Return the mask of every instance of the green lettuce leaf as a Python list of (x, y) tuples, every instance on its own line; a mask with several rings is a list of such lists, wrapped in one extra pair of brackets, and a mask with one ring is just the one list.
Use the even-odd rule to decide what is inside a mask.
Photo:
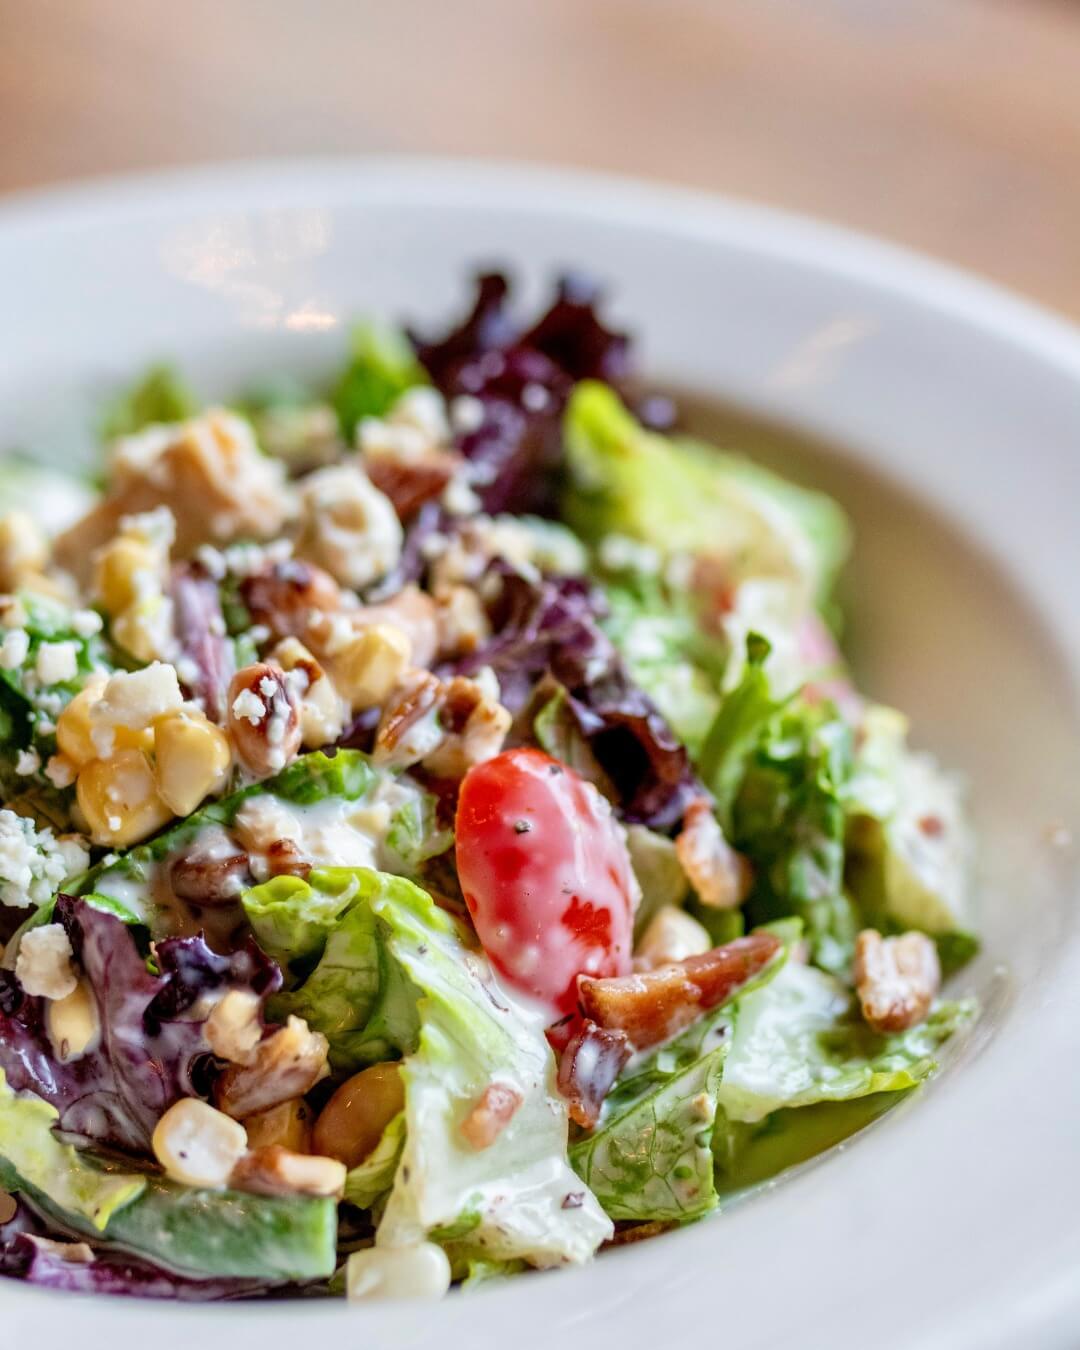
[(730, 1048), (733, 1022), (742, 999), (776, 978), (787, 960), (792, 943), (799, 938), (799, 924), (790, 922), (775, 927), (785, 944), (779, 955), (732, 999), (710, 1011), (674, 1039), (645, 1056), (626, 1071), (607, 1098), (600, 1126), (571, 1145), (570, 1161), (595, 1194), (606, 1212), (614, 1219), (685, 1221), (700, 1217), (716, 1206), (712, 1141), (726, 1057)]
[(392, 1187), (404, 1146), (405, 1136), (405, 1116), (403, 1111), (388, 1123), (378, 1145), (363, 1162), (350, 1170), (347, 1175), (344, 1196), (345, 1200), (359, 1208), (367, 1209), (372, 1207), (386, 1195)]
[(0, 1069), (0, 1189), (12, 1192), (26, 1190), (33, 1196), (44, 1196), (54, 1207), (69, 1216), (84, 1230), (102, 1233), (116, 1213), (144, 1193), (146, 1177), (118, 1172), (104, 1172), (88, 1164), (72, 1146), (61, 1143), (52, 1130), (60, 1115), (52, 1106), (31, 1093), (15, 1094)]
[(31, 1093), (14, 1094), (0, 1071), (0, 1190), (25, 1193), (35, 1207), (62, 1227), (89, 1238), (99, 1238), (147, 1258), (175, 1273), (198, 1277), (249, 1278), (276, 1282), (325, 1278), (333, 1272), (336, 1255), (336, 1205), (332, 1199), (266, 1197), (232, 1191), (207, 1191), (180, 1186), (156, 1175), (144, 1176), (97, 1169), (72, 1147), (60, 1143), (52, 1131), (58, 1112)]
[(970, 1002), (939, 1003), (924, 1023), (900, 1034), (882, 1035), (869, 1028), (859, 1016), (850, 992), (837, 980), (822, 970), (789, 961), (771, 983), (739, 998), (735, 1014), (734, 1029), (719, 1094), (719, 1104), (729, 1121), (758, 1122), (780, 1108), (800, 1107), (819, 1102), (851, 1100), (876, 1093), (902, 1091), (916, 1085), (936, 1067), (936, 1049), (974, 1014)]
[(973, 955), (979, 946), (970, 931), (972, 924), (971, 885), (972, 841), (964, 814), (962, 793), (957, 780), (943, 772), (929, 754), (913, 752), (907, 745), (907, 719), (892, 709), (872, 704), (864, 715), (854, 772), (846, 793), (848, 862), (848, 883), (868, 920), (885, 931), (922, 930), (938, 939), (945, 967), (953, 969)]
[(317, 957), (313, 970), (294, 988), (271, 999), (269, 1013), (279, 1021), (293, 1014), (304, 1018), (312, 1029), (328, 1036), (331, 1065), (339, 1071), (352, 1071), (363, 1065), (399, 1056), (415, 1045), (419, 1024), (416, 1008), (418, 992), (388, 947), (386, 926), (378, 920), (373, 902), (388, 895), (401, 904), (422, 893), (408, 880), (364, 868), (317, 868), (305, 879), (280, 877), (243, 893), (242, 903), (259, 943), (290, 972)]
[[(456, 1260), (471, 1257), (500, 1261), (524, 1260), (534, 1267), (584, 1261), (612, 1231), (611, 1223), (566, 1162), (567, 1115), (555, 1088), (555, 1064), (540, 1020), (510, 1004), (492, 982), (487, 960), (466, 945), (464, 930), (416, 887), (385, 892), (371, 902), (376, 915), (389, 931), (388, 947), (412, 984), (421, 991), (419, 1040), (404, 1064), (406, 1138), (399, 1168), (376, 1235), (379, 1244), (402, 1245), (426, 1238), (447, 1243)], [(461, 1133), (461, 1125), (493, 1081), (511, 1088), (521, 1096), (521, 1104), (490, 1146), (476, 1150)]]
[(828, 705), (792, 703), (768, 723), (747, 763), (732, 809), (731, 839), (735, 847), (749, 857), (755, 869), (755, 886), (749, 909), (760, 920), (792, 914), (802, 919), (814, 962), (836, 974), (849, 970), (860, 922), (857, 910), (844, 888), (845, 790), (851, 773), (853, 740), (850, 726)]
[(766, 726), (780, 705), (773, 695), (765, 664), (771, 645), (758, 634), (750, 634), (746, 641), (746, 657), (740, 681), (726, 696), (706, 736), (697, 763), (701, 777), (713, 794), (716, 812), (725, 832), (731, 834), (734, 801), (746, 770), (746, 765)]
[(379, 417), (386, 413), (406, 390), (416, 385), (428, 383), (428, 377), (416, 357), (408, 338), (398, 329), (373, 323), (364, 323), (356, 326), (351, 336), (349, 361), (331, 392), (330, 400), (337, 414), (344, 437), (351, 443), (358, 422), (365, 417)]
[(115, 398), (105, 411), (101, 424), (101, 439), (108, 441), (133, 434), (152, 424), (167, 424), (181, 421), (194, 415), (198, 409), (198, 403), (191, 391), (172, 367), (160, 364), (148, 369), (135, 384)]
[(695, 441), (663, 437), (640, 426), (609, 386), (586, 380), (575, 388), (565, 418), (568, 481), (562, 516), (584, 539), (595, 541), (609, 534), (624, 535), (657, 548), (662, 554), (683, 553), (716, 557), (723, 563), (732, 584), (751, 576), (778, 576), (790, 582), (810, 605), (823, 602), (850, 544), (846, 517), (830, 499), (790, 484), (758, 466)]

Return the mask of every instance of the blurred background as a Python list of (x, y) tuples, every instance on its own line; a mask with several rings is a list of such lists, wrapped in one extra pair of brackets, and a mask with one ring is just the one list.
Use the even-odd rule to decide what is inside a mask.
[(872, 231), (980, 271), (1058, 309), (1080, 318), (1080, 0), (185, 0), (0, 0), (0, 193), (77, 177), (234, 157), (382, 151), (463, 154), (561, 162), (660, 178), (764, 200)]

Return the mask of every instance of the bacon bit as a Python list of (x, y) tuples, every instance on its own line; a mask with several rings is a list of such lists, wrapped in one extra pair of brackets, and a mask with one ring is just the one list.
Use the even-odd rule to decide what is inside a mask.
[(683, 828), (674, 843), (679, 862), (702, 903), (710, 907), (726, 909), (739, 906), (749, 893), (753, 878), (749, 862), (728, 843), (707, 799), (699, 796), (686, 809)]
[(643, 1223), (617, 1224), (613, 1237), (601, 1245), (603, 1249), (626, 1245), (658, 1236), (676, 1227), (675, 1221), (651, 1221)]
[(386, 454), (368, 454), (364, 461), (364, 467), (372, 484), (389, 498), (401, 520), (406, 523), (424, 503), (440, 495), (454, 476), (462, 462), (460, 457), (453, 453), (433, 448), (421, 457), (405, 460)]
[(940, 817), (935, 815), (924, 815), (918, 819), (918, 826), (922, 833), (931, 838), (937, 838), (942, 836), (945, 828), (944, 823)]
[(579, 995), (584, 1014), (606, 1030), (622, 1030), (637, 1049), (644, 1049), (668, 1039), (727, 998), (738, 988), (762, 970), (781, 948), (781, 942), (773, 933), (759, 932), (651, 972), (605, 979), (579, 978)]
[(490, 1147), (523, 1103), (523, 1095), (515, 1089), (506, 1084), (490, 1083), (460, 1125), (460, 1131), (470, 1145), (478, 1150)]
[(582, 1128), (592, 1129), (598, 1121), (603, 1102), (619, 1074), (631, 1056), (632, 1050), (627, 1034), (620, 1030), (605, 1030), (590, 1020), (584, 1020), (568, 1042), (560, 1057), (557, 1082), (560, 1093), (567, 1099), (570, 1118)]

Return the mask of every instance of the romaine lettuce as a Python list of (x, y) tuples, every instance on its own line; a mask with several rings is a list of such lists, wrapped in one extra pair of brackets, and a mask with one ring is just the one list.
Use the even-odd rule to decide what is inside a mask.
[[(447, 1243), (455, 1256), (525, 1261), (538, 1267), (585, 1260), (612, 1231), (611, 1223), (566, 1162), (567, 1112), (555, 1089), (555, 1065), (539, 1019), (519, 1010), (493, 985), (487, 960), (467, 947), (461, 928), (416, 887), (387, 889), (371, 902), (377, 918), (389, 930), (388, 948), (412, 984), (421, 990), (418, 1046), (404, 1061), (406, 1139), (400, 1165), (377, 1232), (378, 1243), (394, 1246), (429, 1238)], [(493, 1082), (517, 1091), (522, 1102), (488, 1147), (476, 1148), (463, 1135), (461, 1125)]]

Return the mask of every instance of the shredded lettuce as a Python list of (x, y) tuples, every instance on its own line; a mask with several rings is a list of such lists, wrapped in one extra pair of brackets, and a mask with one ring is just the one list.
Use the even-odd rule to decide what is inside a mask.
[(347, 1175), (344, 1196), (345, 1200), (359, 1208), (368, 1209), (384, 1198), (392, 1187), (404, 1146), (405, 1136), (405, 1113), (400, 1113), (388, 1123), (377, 1146), (364, 1161), (349, 1171)]

